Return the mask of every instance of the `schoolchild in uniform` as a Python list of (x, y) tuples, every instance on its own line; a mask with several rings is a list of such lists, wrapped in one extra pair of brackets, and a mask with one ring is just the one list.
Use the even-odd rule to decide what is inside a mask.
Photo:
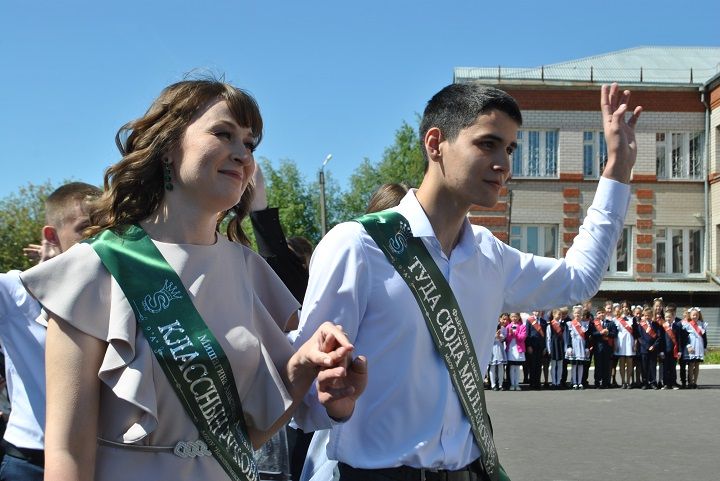
[(593, 322), (594, 328), (592, 336), (595, 365), (594, 384), (595, 388), (601, 388), (606, 389), (610, 387), (610, 366), (611, 356), (614, 351), (614, 347), (617, 336), (617, 327), (612, 319), (605, 319), (605, 309), (597, 309), (596, 316)]
[[(563, 365), (561, 373), (561, 389), (567, 389), (568, 387), (567, 381), (568, 373), (568, 368), (569, 362), (563, 354)], [(561, 314), (561, 325), (562, 323), (566, 331), (568, 324), (572, 321), (572, 317), (569, 314), (569, 308), (564, 306), (560, 308)], [(564, 351), (567, 347), (566, 345)]]
[(677, 342), (677, 350), (676, 357), (680, 372), (680, 380), (682, 384), (677, 383), (677, 374), (674, 368), (672, 376), (674, 380), (673, 387), (681, 388), (683, 389), (687, 387), (686, 367), (686, 363), (682, 356), (683, 345), (680, 341), (683, 329), (682, 326), (682, 318), (677, 316), (677, 306), (673, 303), (669, 303), (666, 308), (666, 313), (669, 313), (674, 319), (672, 322), (672, 329), (676, 336)]
[(591, 310), (589, 310), (583, 306), (583, 310), (582, 315), (587, 324), (586, 345), (587, 353), (586, 358), (583, 362), (582, 381), (582, 385), (585, 389), (589, 387), (588, 377), (593, 357), (593, 333), (595, 328), (593, 322), (594, 317)]
[(641, 363), (638, 340), (639, 336), (638, 326), (642, 316), (642, 312), (645, 307), (649, 307), (647, 305), (640, 305), (632, 306), (632, 315), (636, 331), (635, 352), (633, 367), (633, 377), (631, 386), (634, 388), (639, 388), (642, 384), (642, 380)]
[(551, 318), (546, 327), (546, 349), (549, 355), (551, 382), (552, 389), (560, 389), (562, 380), (562, 370), (565, 365), (564, 331), (567, 325), (563, 322), (561, 309), (553, 309), (551, 313)]
[(688, 372), (688, 387), (691, 389), (696, 389), (699, 372), (699, 364), (704, 361), (704, 354), (707, 343), (707, 327), (702, 317), (700, 308), (694, 307), (688, 310), (687, 318), (683, 322), (683, 329), (685, 333), (683, 337), (684, 343), (680, 342), (683, 347), (683, 356), (686, 360)]
[(505, 347), (505, 340), (507, 333), (507, 328), (510, 318), (508, 313), (504, 313), (500, 315), (498, 324), (496, 330), (489, 370), (489, 375), (491, 387), (494, 391), (500, 390), (503, 384), (505, 367), (507, 361)]
[(526, 324), (527, 337), (525, 342), (527, 363), (529, 370), (529, 381), (530, 389), (535, 389), (537, 390), (541, 388), (541, 381), (542, 359), (545, 353), (546, 343), (546, 333), (547, 323), (542, 317), (540, 311), (533, 311), (531, 316), (528, 317)]
[(638, 341), (641, 366), (641, 388), (646, 389), (650, 388), (657, 389), (656, 374), (657, 355), (660, 345), (660, 335), (659, 326), (653, 321), (653, 312), (652, 308), (644, 308), (639, 324), (639, 334)]
[(618, 368), (620, 373), (621, 383), (621, 387), (624, 389), (632, 388), (633, 364), (635, 353), (635, 349), (636, 329), (634, 321), (629, 315), (627, 308), (624, 312), (618, 309), (615, 319), (618, 332), (615, 348), (615, 354), (618, 359)]
[[(613, 348), (611, 351), (611, 357), (610, 355), (611, 363), (610, 372), (611, 382), (610, 386), (614, 388), (619, 387), (617, 380), (617, 371), (618, 359), (615, 353), (614, 344), (617, 339), (615, 339), (613, 343)], [(615, 324), (616, 320), (615, 314), (613, 308), (613, 300), (607, 300), (604, 305), (604, 319)]]
[(664, 308), (665, 306), (662, 297), (658, 297), (653, 300), (653, 321), (659, 329), (660, 343), (660, 348), (657, 353), (656, 376), (657, 384), (658, 388), (662, 388), (664, 383), (663, 367), (665, 340), (665, 333), (662, 327), (664, 320)]
[(583, 389), (582, 379), (585, 361), (589, 356), (589, 351), (586, 336), (590, 324), (583, 314), (582, 306), (578, 305), (573, 307), (573, 319), (567, 326), (565, 333), (566, 358), (571, 365), (571, 382), (573, 389)]
[(519, 380), (521, 366), (525, 360), (525, 342), (527, 335), (526, 325), (522, 321), (521, 314), (516, 312), (510, 314), (510, 321), (505, 340), (506, 344), (507, 362), (510, 367), (510, 391), (520, 391)]
[(664, 314), (664, 318), (662, 326), (663, 336), (663, 349), (661, 353), (663, 357), (663, 385), (662, 389), (666, 390), (673, 389), (677, 389), (676, 369), (677, 359), (679, 355), (679, 340), (680, 336), (679, 327), (675, 328), (674, 317), (674, 310), (672, 313), (668, 307)]

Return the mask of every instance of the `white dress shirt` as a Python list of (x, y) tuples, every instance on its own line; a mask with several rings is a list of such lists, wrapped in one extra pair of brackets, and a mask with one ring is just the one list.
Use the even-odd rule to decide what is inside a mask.
[(5, 274), (0, 274), (0, 335), (5, 351), (5, 364), (8, 393), (12, 408), (5, 433), (3, 438), (17, 447), (44, 450), (45, 397), (45, 349), (46, 327), (36, 322), (41, 310), (40, 304), (26, 291), (19, 278), (19, 271), (11, 271)]
[[(327, 456), (358, 468), (384, 468), (402, 465), (427, 468), (460, 469), (478, 458), (480, 452), (456, 395), (446, 366), (437, 352), (415, 299), (405, 282), (359, 223), (350, 222), (337, 225), (319, 244), (312, 258), (309, 283), (303, 306), (298, 341), (305, 342), (321, 323), (328, 320), (342, 325), (355, 347), (355, 353), (367, 356), (369, 372), (368, 386), (357, 402), (354, 413), (346, 423), (332, 423), (311, 391), (296, 414), (296, 422), (305, 432), (332, 426)], [(629, 185), (602, 178), (593, 203), (574, 243), (564, 259), (545, 258), (521, 252), (496, 239), (486, 228), (464, 222), (459, 240), (448, 258), (443, 252), (427, 217), (411, 190), (395, 209), (407, 219), (414, 235), (421, 238), (455, 294), (474, 344), (479, 364), (484, 370), (490, 359), (499, 312), (540, 310), (578, 302), (591, 297), (597, 291), (622, 227), (630, 196)]]

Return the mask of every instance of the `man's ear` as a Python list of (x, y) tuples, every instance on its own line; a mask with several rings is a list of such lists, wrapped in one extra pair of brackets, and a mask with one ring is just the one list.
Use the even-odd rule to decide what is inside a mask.
[(427, 131), (423, 140), (429, 161), (439, 162), (442, 157), (440, 150), (440, 145), (444, 140), (442, 133), (438, 127), (432, 127)]
[(43, 239), (52, 245), (60, 247), (60, 243), (58, 235), (55, 227), (47, 225), (45, 225), (41, 231)]

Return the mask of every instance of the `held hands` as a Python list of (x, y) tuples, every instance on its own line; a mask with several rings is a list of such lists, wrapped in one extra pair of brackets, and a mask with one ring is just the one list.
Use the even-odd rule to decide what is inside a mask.
[(326, 321), (320, 326), (309, 340), (301, 346), (297, 353), (300, 357), (300, 362), (311, 369), (317, 380), (318, 399), (325, 407), (330, 416), (337, 419), (346, 418), (350, 416), (354, 410), (355, 402), (364, 390), (367, 383), (367, 362), (364, 356), (352, 357), (353, 347), (341, 327)]
[(630, 98), (630, 90), (620, 92), (617, 83), (610, 85), (603, 85), (601, 89), (601, 109), (603, 120), (603, 126), (608, 155), (608, 160), (602, 176), (624, 183), (629, 183), (631, 172), (637, 156), (637, 146), (635, 136), (635, 127), (642, 111), (642, 106), (636, 106), (630, 118), (626, 121), (625, 116), (627, 112)]

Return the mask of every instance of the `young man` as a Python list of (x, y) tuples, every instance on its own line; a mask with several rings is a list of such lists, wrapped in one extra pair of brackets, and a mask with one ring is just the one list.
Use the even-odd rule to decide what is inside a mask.
[[(0, 275), (0, 338), (5, 348), (5, 353), (8, 388), (12, 409), (2, 444), (6, 454), (0, 468), (0, 481), (29, 481), (42, 480), (44, 459), (45, 385), (44, 352), (46, 328), (36, 321), (40, 313), (40, 305), (25, 290), (19, 279), (19, 270)], [(42, 245), (37, 248), (36, 257), (42, 262), (64, 251), (82, 239), (82, 232), (88, 224), (85, 201), (100, 194), (99, 189), (88, 184), (74, 182), (57, 188), (46, 200), (46, 224), (42, 230)]]
[[(516, 101), (502, 91), (476, 84), (453, 84), (441, 90), (428, 102), (419, 130), (428, 166), (420, 189), (410, 191), (394, 211), (405, 217), (396, 233), (378, 244), (358, 221), (336, 226), (318, 246), (313, 257), (308, 289), (302, 313), (299, 339), (302, 343), (320, 322), (329, 320), (342, 325), (358, 352), (367, 355), (370, 370), (367, 388), (356, 404), (354, 413), (346, 422), (332, 424), (317, 406), (308, 404), (299, 410), (296, 420), (305, 431), (333, 426), (327, 455), (339, 461), (341, 480), (408, 479), (502, 479), (484, 405), (481, 374), (476, 366), (488, 366), (498, 313), (551, 307), (590, 298), (597, 290), (623, 223), (629, 199), (629, 181), (636, 154), (634, 128), (641, 110), (638, 106), (626, 123), (625, 117), (630, 92), (604, 86), (601, 95), (602, 116), (609, 156), (592, 208), (566, 259), (550, 259), (522, 253), (497, 240), (486, 228), (471, 225), (466, 217), (473, 204), (492, 208), (511, 173), (510, 161), (522, 120)], [(390, 264), (388, 251), (393, 249), (402, 254), (427, 248), (406, 265)], [(446, 357), (439, 355), (434, 342), (442, 344)], [(468, 334), (462, 342), (457, 341), (464, 328)], [(412, 291), (407, 282), (419, 282)], [(467, 417), (459, 396), (472, 417)]]

